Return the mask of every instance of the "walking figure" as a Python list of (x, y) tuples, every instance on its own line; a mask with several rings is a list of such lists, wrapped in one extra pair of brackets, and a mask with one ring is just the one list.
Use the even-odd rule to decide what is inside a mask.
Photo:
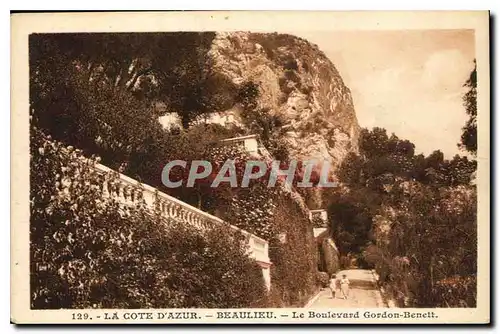
[(336, 275), (334, 274), (333, 275), (332, 273), (331, 278), (329, 283), (330, 291), (331, 289), (332, 299), (335, 299), (337, 283)]
[(343, 299), (347, 299), (349, 295), (349, 287), (350, 283), (345, 274), (343, 276), (342, 274), (342, 279), (340, 281), (340, 288), (343, 298)]

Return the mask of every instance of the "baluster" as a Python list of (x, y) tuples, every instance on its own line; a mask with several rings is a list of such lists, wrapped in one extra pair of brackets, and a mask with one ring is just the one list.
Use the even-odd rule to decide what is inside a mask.
[(175, 214), (178, 221), (182, 221), (182, 207), (177, 204), (175, 206), (176, 210)]
[(104, 177), (101, 183), (101, 187), (102, 197), (107, 197), (109, 196), (108, 187), (108, 180), (106, 180), (106, 177)]
[(176, 220), (176, 207), (175, 203), (171, 203), (171, 205), (169, 209), (169, 217), (174, 220)]
[(171, 204), (167, 199), (165, 202), (165, 208), (164, 215), (166, 218), (170, 218), (171, 216)]
[(104, 182), (106, 191), (106, 197), (112, 198), (112, 186), (111, 181), (107, 176)]
[(249, 257), (256, 258), (255, 249), (255, 243), (253, 237), (249, 236), (247, 243), (248, 244), (248, 248), (247, 252)]
[(134, 203), (138, 204), (140, 200), (140, 194), (141, 190), (136, 188), (134, 188), (133, 193), (133, 197)]
[(167, 201), (166, 204), (166, 210), (165, 214), (167, 218), (172, 218), (173, 216), (173, 204), (171, 202)]
[(124, 187), (122, 183), (118, 183), (117, 188), (118, 186), (118, 192), (117, 190), (118, 197), (120, 202), (124, 203), (125, 202), (124, 191)]
[(131, 187), (128, 185), (127, 184), (124, 188), (124, 192), (125, 202), (129, 204), (132, 204), (131, 191)]
[(102, 196), (105, 198), (109, 197), (108, 181), (104, 176), (104, 179), (102, 181)]
[(167, 205), (165, 201), (165, 200), (162, 199), (160, 203), (160, 208), (162, 217), (163, 216), (165, 216)]
[(138, 204), (139, 198), (138, 199), (139, 195), (139, 190), (134, 187), (132, 190), (132, 200), (134, 204)]
[(133, 204), (137, 203), (136, 202), (136, 190), (134, 185), (130, 186), (130, 193), (129, 191), (130, 201)]
[(134, 204), (135, 202), (135, 188), (134, 186), (130, 186), (129, 189), (129, 199), (130, 203)]
[(121, 191), (122, 201), (125, 205), (127, 202), (127, 185), (123, 183), (121, 185)]
[(108, 191), (108, 195), (110, 198), (114, 198), (116, 194), (115, 193), (115, 185), (113, 181), (109, 179), (108, 179), (107, 183)]
[(154, 208), (155, 212), (157, 209), (161, 215), (162, 211), (162, 199), (160, 197), (156, 197), (154, 204)]
[(137, 200), (143, 202), (144, 202), (144, 190), (142, 189), (138, 189), (137, 192)]
[(173, 208), (173, 217), (177, 222), (180, 218), (180, 208), (176, 203)]
[(158, 196), (155, 200), (154, 205), (154, 210), (158, 210), (160, 215), (162, 214), (162, 199), (159, 197)]
[(117, 180), (114, 180), (113, 183), (112, 194), (113, 198), (115, 198), (119, 197), (119, 184)]
[(179, 221), (183, 221), (183, 217), (184, 213), (183, 207), (179, 205), (176, 205), (177, 212), (176, 213), (177, 217)]
[(154, 194), (147, 190), (143, 192), (143, 196), (146, 206), (150, 208), (153, 208), (154, 202)]

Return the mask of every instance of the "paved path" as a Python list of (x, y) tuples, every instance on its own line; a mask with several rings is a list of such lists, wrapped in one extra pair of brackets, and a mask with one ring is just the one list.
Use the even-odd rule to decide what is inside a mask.
[(313, 308), (370, 308), (385, 307), (380, 291), (377, 289), (374, 277), (370, 270), (356, 269), (351, 269), (338, 272), (337, 274), (337, 278), (341, 278), (344, 273), (351, 282), (350, 293), (348, 299), (342, 299), (339, 289), (338, 291), (337, 289), (336, 298), (332, 298), (330, 289), (324, 289), (320, 292), (319, 297), (308, 307)]

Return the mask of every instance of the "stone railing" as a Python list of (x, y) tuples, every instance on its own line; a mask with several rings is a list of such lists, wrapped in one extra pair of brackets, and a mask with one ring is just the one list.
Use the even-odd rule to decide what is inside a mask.
[(259, 149), (260, 149), (257, 135), (248, 135), (246, 136), (245, 136), (230, 138), (222, 140), (222, 143), (225, 145), (240, 147), (242, 148), (249, 153), (253, 155), (255, 155), (259, 154)]
[(313, 228), (313, 234), (315, 238), (322, 234), (324, 232), (328, 230), (328, 228)]
[[(213, 226), (224, 226), (233, 230), (241, 233), (245, 236), (249, 246), (248, 251), (248, 256), (256, 260), (263, 269), (266, 286), (270, 287), (269, 269), (270, 265), (268, 242), (265, 240), (235, 226), (229, 224), (217, 217), (207, 213), (158, 190), (120, 173), (101, 164), (95, 164), (95, 170), (104, 176), (104, 182), (102, 186), (104, 197), (112, 198), (125, 205), (136, 205), (142, 201), (145, 205), (153, 210), (157, 207), (165, 218), (181, 222), (203, 229)], [(117, 177), (116, 179), (111, 177), (114, 173)]]

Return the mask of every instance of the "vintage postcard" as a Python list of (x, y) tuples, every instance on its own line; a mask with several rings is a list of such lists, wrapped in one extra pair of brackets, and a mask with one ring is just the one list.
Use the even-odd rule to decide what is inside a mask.
[(18, 324), (198, 324), (250, 324), (254, 323), (361, 324), (486, 324), (490, 322), (490, 140), (489, 15), (488, 11), (392, 12), (230, 12), (34, 13), (12, 14), (12, 121), (11, 322)]

